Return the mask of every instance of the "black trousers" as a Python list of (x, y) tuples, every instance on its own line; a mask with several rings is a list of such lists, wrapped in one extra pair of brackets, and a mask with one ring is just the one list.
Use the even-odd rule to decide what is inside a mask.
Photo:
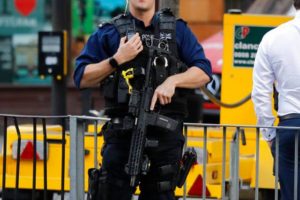
[[(160, 141), (158, 147), (145, 148), (145, 152), (151, 160), (151, 166), (147, 175), (142, 175), (137, 178), (141, 181), (139, 186), (141, 191), (139, 196), (139, 200), (175, 200), (174, 189), (166, 191), (158, 191), (156, 186), (158, 182), (167, 181), (172, 181), (177, 174), (173, 174), (166, 176), (160, 176), (157, 172), (159, 167), (171, 164), (175, 165), (179, 163), (181, 159), (184, 140), (182, 134), (182, 126), (174, 133), (166, 133), (166, 132), (153, 127), (148, 129), (147, 134), (149, 139), (156, 139)], [(102, 151), (103, 160), (102, 161), (102, 167), (107, 173), (108, 186), (103, 189), (107, 191), (97, 191), (100, 192), (105, 192), (106, 194), (105, 200), (131, 200), (132, 195), (137, 188), (130, 188), (130, 177), (125, 172), (125, 165), (127, 164), (130, 146), (131, 133), (129, 132), (125, 133), (120, 130), (118, 126), (114, 125), (109, 127), (104, 131), (105, 141), (105, 145)]]

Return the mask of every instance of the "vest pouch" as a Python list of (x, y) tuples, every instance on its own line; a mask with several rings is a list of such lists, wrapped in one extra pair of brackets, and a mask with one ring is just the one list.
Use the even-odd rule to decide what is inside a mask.
[(112, 77), (109, 77), (105, 80), (104, 85), (103, 92), (104, 97), (110, 99), (114, 99), (115, 97), (115, 93), (117, 85), (117, 81)]
[(129, 93), (128, 89), (129, 91), (127, 84), (125, 80), (121, 75), (119, 78), (118, 91), (117, 96), (118, 94), (118, 103), (127, 103), (129, 100)]
[(188, 69), (187, 65), (182, 62), (176, 58), (177, 57), (171, 56), (169, 54), (169, 60), (170, 64), (168, 70), (169, 68), (168, 74), (169, 72), (169, 76), (180, 73), (184, 72)]

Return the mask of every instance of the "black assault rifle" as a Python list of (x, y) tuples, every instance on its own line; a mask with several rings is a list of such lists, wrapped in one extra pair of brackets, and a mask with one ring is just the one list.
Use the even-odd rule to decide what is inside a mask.
[(155, 112), (150, 111), (150, 103), (152, 99), (153, 95), (153, 89), (151, 77), (151, 69), (153, 61), (154, 48), (149, 48), (149, 56), (145, 72), (145, 79), (144, 84), (141, 90), (137, 90), (133, 89), (131, 95), (129, 103), (129, 112), (133, 120), (128, 120), (133, 122), (133, 130), (130, 149), (128, 161), (125, 168), (126, 173), (131, 176), (130, 185), (133, 187), (137, 185), (137, 176), (140, 174), (147, 174), (150, 166), (150, 161), (148, 157), (144, 153), (144, 147), (154, 147), (158, 146), (158, 141), (151, 141), (147, 139), (147, 128), (149, 125), (163, 128), (171, 131), (175, 131), (178, 125), (177, 121), (168, 117), (159, 114)]

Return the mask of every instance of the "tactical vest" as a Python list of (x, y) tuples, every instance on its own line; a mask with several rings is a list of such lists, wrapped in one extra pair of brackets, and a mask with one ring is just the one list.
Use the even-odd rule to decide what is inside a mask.
[[(130, 79), (130, 85), (135, 89), (140, 90), (143, 85), (144, 78), (143, 73), (148, 61), (148, 51), (151, 47), (156, 48), (156, 53), (153, 60), (153, 68), (151, 76), (154, 90), (159, 85), (169, 76), (185, 71), (188, 68), (179, 59), (176, 40), (176, 19), (169, 9), (165, 9), (160, 11), (156, 14), (158, 18), (155, 24), (154, 31), (149, 31), (142, 29), (138, 26), (135, 26), (135, 21), (131, 16), (122, 14), (112, 19), (110, 23), (114, 25), (118, 31), (121, 37), (127, 36), (136, 32), (139, 32), (143, 43), (144, 49), (135, 59), (120, 66), (117, 71), (106, 79), (104, 83), (105, 114), (111, 117), (124, 116), (128, 111), (128, 103), (130, 96), (128, 81), (124, 76), (128, 70), (133, 69), (130, 73), (134, 73), (134, 78)], [(186, 94), (191, 90), (177, 88), (170, 104), (160, 107), (160, 113), (167, 115), (178, 115), (187, 116)]]

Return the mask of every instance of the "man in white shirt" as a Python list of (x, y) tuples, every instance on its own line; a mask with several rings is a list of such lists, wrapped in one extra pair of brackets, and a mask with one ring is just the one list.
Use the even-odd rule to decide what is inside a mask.
[[(255, 61), (253, 73), (253, 86), (252, 97), (259, 126), (272, 126), (276, 118), (272, 115), (272, 102), (273, 84), (275, 84), (278, 94), (278, 106), (279, 126), (293, 126), (300, 127), (300, 0), (294, 0), (294, 5), (297, 11), (294, 19), (281, 25), (265, 34), (260, 44)], [(294, 199), (294, 170), (295, 144), (295, 136), (297, 131), (287, 130), (261, 129), (264, 139), (268, 142), (271, 147), (273, 157), (275, 157), (275, 149), (274, 138), (278, 136), (279, 142), (279, 179), (281, 190), (281, 199)], [(298, 164), (298, 191), (300, 190), (299, 182), (300, 172)], [(300, 195), (298, 192), (298, 200)]]

